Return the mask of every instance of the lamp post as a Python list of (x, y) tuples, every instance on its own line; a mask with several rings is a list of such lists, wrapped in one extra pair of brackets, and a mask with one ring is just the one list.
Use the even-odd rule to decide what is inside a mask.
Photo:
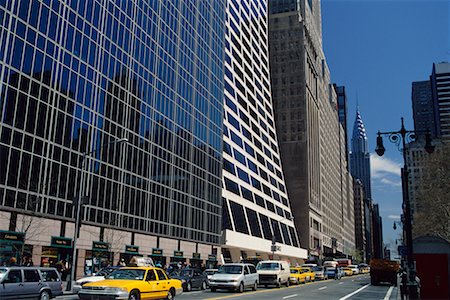
[[(390, 141), (398, 146), (403, 156), (404, 164), (401, 175), (402, 181), (403, 202), (402, 206), (404, 214), (403, 228), (405, 240), (404, 241), (407, 248), (406, 254), (407, 258), (408, 280), (408, 289), (409, 299), (418, 299), (418, 285), (416, 278), (415, 265), (413, 255), (412, 221), (411, 216), (411, 207), (408, 190), (408, 170), (406, 158), (406, 144), (415, 140), (416, 131), (406, 130), (404, 126), (404, 119), (402, 116), (401, 121), (401, 127), (399, 131), (387, 132), (382, 132), (378, 131), (377, 138), (377, 142), (375, 151), (380, 157), (386, 152), (383, 143), (382, 135), (387, 135)], [(431, 137), (430, 133), (426, 133), (426, 138), (425, 149), (428, 153), (432, 153), (435, 147), (431, 145)]]
[(76, 250), (77, 242), (81, 220), (80, 216), (83, 203), (84, 199), (85, 187), (85, 172), (86, 158), (91, 155), (95, 153), (104, 147), (113, 144), (118, 144), (128, 142), (128, 139), (122, 138), (123, 139), (118, 139), (104, 144), (97, 148), (89, 152), (84, 152), (82, 158), (81, 169), (80, 190), (78, 198), (75, 203), (76, 207), (75, 220), (75, 227), (73, 240), (72, 257), (72, 263), (71, 270), (70, 279), (67, 286), (67, 290), (71, 290), (72, 281), (76, 280), (75, 279), (75, 272), (77, 265), (77, 255)]

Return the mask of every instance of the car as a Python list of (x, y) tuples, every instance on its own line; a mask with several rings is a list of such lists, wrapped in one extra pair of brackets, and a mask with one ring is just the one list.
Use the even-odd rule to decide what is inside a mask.
[(116, 267), (112, 266), (111, 267), (107, 267), (100, 270), (99, 272), (92, 276), (89, 276), (83, 277), (77, 280), (73, 286), (72, 291), (74, 293), (78, 293), (81, 289), (84, 284), (91, 282), (96, 282), (102, 280), (104, 280), (106, 276), (110, 274), (114, 271), (122, 267), (118, 266)]
[[(325, 268), (325, 277), (328, 279), (341, 279), (343, 275), (344, 276), (342, 268), (338, 267), (339, 268), (330, 267), (332, 268)], [(337, 269), (337, 273), (336, 275), (336, 271)]]
[(240, 293), (244, 292), (245, 288), (250, 287), (255, 291), (256, 291), (258, 284), (258, 274), (254, 265), (246, 263), (228, 263), (219, 267), (218, 271), (213, 275), (209, 281), (210, 288), (213, 293), (218, 289), (222, 289), (235, 290), (239, 291)]
[(54, 268), (32, 267), (0, 267), (0, 299), (37, 298), (43, 300), (50, 299), (63, 294), (63, 285), (58, 271)]
[(323, 280), (325, 279), (324, 268), (319, 266), (316, 266), (311, 269), (314, 271), (315, 275), (315, 279), (318, 280)]
[(259, 276), (259, 284), (266, 287), (269, 285), (275, 285), (280, 288), (283, 284), (289, 287), (290, 279), (290, 264), (286, 261), (281, 261), (271, 260), (269, 261), (261, 261), (257, 264), (256, 268)]
[(189, 292), (194, 288), (199, 288), (204, 291), (207, 287), (207, 282), (208, 282), (206, 273), (202, 272), (200, 269), (194, 268), (185, 268), (174, 274), (171, 274), (171, 278), (177, 279), (181, 280), (183, 289), (184, 291)]
[(359, 272), (361, 274), (365, 274), (371, 272), (369, 271), (370, 269), (368, 265), (364, 263), (360, 263), (358, 266)]
[(214, 275), (216, 272), (217, 274), (218, 269), (207, 269), (204, 271), (207, 276), (208, 285), (209, 287), (209, 281), (213, 274)]
[(311, 268), (301, 267), (291, 267), (290, 270), (290, 282), (294, 284), (306, 283), (307, 282), (314, 281), (315, 279), (315, 274), (312, 270)]
[(348, 267), (344, 267), (343, 270), (345, 276), (352, 276), (353, 274), (353, 273), (352, 269)]
[(353, 274), (354, 275), (358, 275), (360, 273), (359, 269), (357, 265), (349, 265), (348, 267), (352, 270)]
[(182, 282), (177, 279), (170, 279), (162, 268), (154, 267), (123, 267), (106, 276), (105, 280), (84, 284), (78, 294), (79, 299), (83, 300), (92, 299), (127, 299), (131, 300), (146, 299), (171, 299), (183, 293)]

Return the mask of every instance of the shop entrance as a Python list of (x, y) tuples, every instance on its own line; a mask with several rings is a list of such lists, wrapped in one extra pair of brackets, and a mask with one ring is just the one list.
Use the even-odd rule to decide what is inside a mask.
[(113, 253), (109, 251), (110, 247), (109, 243), (98, 241), (94, 241), (92, 250), (86, 250), (85, 267), (84, 271), (85, 275), (92, 275), (98, 273), (101, 269), (112, 265)]
[(0, 230), (0, 265), (19, 265), (22, 259), (21, 254), (24, 250), (24, 244), (25, 234), (17, 232), (7, 231)]

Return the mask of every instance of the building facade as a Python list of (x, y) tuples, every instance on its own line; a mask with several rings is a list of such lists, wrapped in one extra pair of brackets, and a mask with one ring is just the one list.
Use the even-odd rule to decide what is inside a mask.
[(292, 220), (292, 206), (288, 196), (281, 163), (272, 102), (269, 74), (268, 25), (267, 4), (263, 1), (250, 0), (252, 1), (227, 1), (225, 65), (225, 97), (223, 157), (223, 231), (224, 237), (221, 257), (224, 262), (245, 260), (250, 261), (269, 258), (273, 236), (280, 249), (275, 252), (275, 257), (289, 260), (293, 263), (304, 261), (307, 257), (306, 246), (298, 240), (296, 225)]
[(365, 217), (365, 205), (364, 187), (359, 179), (353, 179), (354, 203), (354, 207), (355, 215), (354, 219), (355, 233), (355, 248), (359, 253), (361, 255), (361, 259), (365, 262), (367, 262), (365, 256), (367, 244), (366, 236), (365, 231), (366, 226)]
[[(336, 91), (330, 83), (330, 76), (322, 48), (320, 1), (286, 1), (270, 0), (269, 5), (269, 36), (271, 75), (276, 123), (288, 193), (292, 203), (292, 208), (300, 239), (301, 246), (309, 248), (310, 259), (318, 260), (328, 256), (339, 256), (349, 249), (354, 250), (353, 198), (352, 183), (347, 170), (347, 156), (345, 148), (345, 131), (339, 121)], [(345, 219), (350, 213), (350, 221)]]
[(434, 63), (433, 66), (432, 73), (430, 77), (432, 94), (436, 120), (435, 122), (438, 135), (442, 140), (449, 141), (450, 139), (450, 63), (446, 62), (440, 63)]
[(433, 137), (438, 136), (437, 129), (435, 111), (433, 103), (431, 84), (429, 80), (425, 81), (412, 82), (412, 105), (413, 113), (414, 127), (417, 132), (430, 132)]
[(6, 261), (12, 257), (30, 256), (36, 265), (53, 266), (59, 260), (71, 260), (75, 213), (74, 200), (82, 200), (81, 227), (78, 242), (77, 276), (95, 272), (101, 267), (135, 255), (148, 255), (161, 264), (180, 261), (199, 265), (216, 259), (217, 248), (221, 245), (222, 189), (223, 92), (224, 86), (225, 2), (200, 1), (196, 7), (184, 1), (126, 1), (92, 0), (78, 1), (0, 1), (0, 212), (1, 260)]

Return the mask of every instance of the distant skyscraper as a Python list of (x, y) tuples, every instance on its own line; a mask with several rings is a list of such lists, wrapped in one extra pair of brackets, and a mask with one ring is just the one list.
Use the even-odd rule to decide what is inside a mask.
[(430, 77), (433, 100), (435, 112), (437, 129), (438, 135), (444, 140), (450, 140), (450, 63), (446, 62), (440, 63), (434, 63), (433, 66), (432, 73)]
[(345, 150), (347, 154), (347, 167), (349, 167), (349, 156), (350, 152), (348, 146), (348, 138), (347, 117), (347, 97), (345, 89), (345, 86), (337, 86), (336, 84), (333, 85), (337, 94), (338, 110), (339, 122), (340, 122), (344, 130), (345, 138)]
[(372, 230), (373, 244), (373, 258), (383, 258), (384, 256), (383, 232), (382, 229), (382, 219), (379, 212), (379, 205), (377, 204), (373, 204), (372, 217), (372, 224), (373, 232)]
[(365, 194), (367, 199), (371, 199), (371, 188), (370, 165), (370, 155), (368, 149), (368, 144), (367, 137), (364, 125), (358, 108), (356, 115), (351, 142), (350, 167), (350, 171), (354, 179), (355, 178), (361, 180), (365, 190)]
[(276, 133), (269, 77), (269, 58), (267, 29), (268, 21), (266, 1), (252, 0), (248, 1), (227, 1), (225, 64), (225, 92), (223, 174), (223, 220), (224, 244), (222, 250), (222, 256), (225, 261), (234, 261), (258, 259), (268, 259), (271, 249), (272, 236), (275, 236), (277, 243), (281, 244), (281, 250), (274, 253), (278, 257), (288, 259), (293, 263), (300, 262), (307, 257), (307, 252), (299, 242), (296, 228), (292, 220), (291, 204), (288, 198), (280, 157)]
[(365, 257), (366, 247), (365, 218), (365, 212), (364, 197), (365, 199), (364, 191), (364, 187), (359, 179), (353, 179), (354, 200), (355, 222), (355, 242), (356, 250), (360, 252)]
[(433, 102), (431, 85), (429, 80), (425, 81), (412, 82), (412, 103), (413, 113), (414, 127), (417, 132), (425, 132), (430, 131), (433, 137), (437, 136), (437, 128), (435, 112)]

